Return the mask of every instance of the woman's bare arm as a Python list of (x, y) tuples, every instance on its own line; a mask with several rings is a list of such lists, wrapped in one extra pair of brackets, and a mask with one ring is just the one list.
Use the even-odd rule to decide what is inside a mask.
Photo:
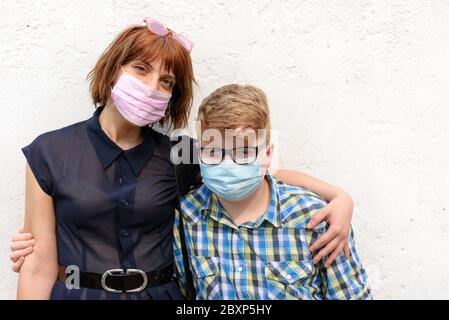
[(35, 243), (33, 252), (27, 256), (20, 270), (17, 294), (17, 299), (37, 299), (42, 300), (50, 298), (51, 291), (57, 277), (58, 267), (55, 227), (55, 215), (52, 198), (42, 191), (28, 164), (26, 170), (25, 214), (25, 230), (32, 233)]
[(287, 184), (292, 185), (298, 186), (298, 183), (302, 187), (311, 191), (319, 195), (325, 199), (325, 200), (330, 201), (345, 191), (337, 187), (316, 178), (308, 175), (304, 173), (298, 171), (282, 169), (279, 169), (273, 172), (276, 178)]

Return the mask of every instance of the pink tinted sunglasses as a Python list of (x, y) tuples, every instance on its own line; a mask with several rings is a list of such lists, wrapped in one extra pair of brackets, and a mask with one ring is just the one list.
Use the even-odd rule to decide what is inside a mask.
[(171, 30), (166, 28), (163, 24), (149, 17), (148, 17), (144, 19), (144, 22), (146, 22), (148, 28), (153, 34), (158, 35), (164, 37), (168, 35), (171, 32), (174, 39), (180, 43), (189, 53), (191, 52), (194, 46), (194, 43), (181, 34), (175, 32)]

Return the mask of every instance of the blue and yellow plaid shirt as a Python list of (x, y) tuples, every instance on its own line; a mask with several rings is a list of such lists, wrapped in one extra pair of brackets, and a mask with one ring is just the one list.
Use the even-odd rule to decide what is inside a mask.
[[(204, 185), (192, 191), (184, 197), (181, 203), (181, 209), (184, 219), (184, 228), (197, 299), (250, 300), (287, 299), (372, 299), (365, 272), (356, 251), (352, 229), (349, 241), (351, 256), (349, 260), (342, 253), (329, 267), (324, 267), (324, 259), (316, 265), (312, 264), (313, 254), (308, 250), (311, 244), (327, 231), (327, 224), (323, 222), (313, 230), (306, 229), (307, 222), (326, 204), (318, 195), (299, 187), (286, 185), (267, 175), (271, 188), (271, 201), (265, 214), (255, 221), (236, 226), (220, 203), (217, 196)], [(181, 287), (185, 294), (185, 273), (181, 250), (179, 232), (179, 214), (177, 213), (174, 230), (175, 234), (175, 261)]]

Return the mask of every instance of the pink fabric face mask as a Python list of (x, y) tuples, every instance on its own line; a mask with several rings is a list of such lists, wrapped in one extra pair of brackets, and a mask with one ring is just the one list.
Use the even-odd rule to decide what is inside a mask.
[(123, 73), (120, 77), (112, 90), (112, 98), (118, 110), (126, 120), (138, 126), (143, 127), (157, 122), (163, 118), (171, 97), (171, 95), (155, 90), (138, 79), (127, 73), (122, 67)]

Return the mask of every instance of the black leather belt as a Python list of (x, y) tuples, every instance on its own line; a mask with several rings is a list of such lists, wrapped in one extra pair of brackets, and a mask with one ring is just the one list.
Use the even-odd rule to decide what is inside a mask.
[(147, 288), (164, 284), (173, 280), (173, 265), (169, 265), (169, 266), (160, 270), (150, 272), (146, 272), (136, 269), (129, 269), (125, 270), (121, 269), (114, 269), (106, 271), (104, 274), (100, 274), (88, 272), (83, 272), (67, 274), (66, 271), (66, 267), (59, 265), (58, 280), (65, 282), (69, 276), (72, 277), (77, 274), (79, 274), (79, 286), (84, 288), (99, 289), (112, 293), (135, 293), (143, 291)]

